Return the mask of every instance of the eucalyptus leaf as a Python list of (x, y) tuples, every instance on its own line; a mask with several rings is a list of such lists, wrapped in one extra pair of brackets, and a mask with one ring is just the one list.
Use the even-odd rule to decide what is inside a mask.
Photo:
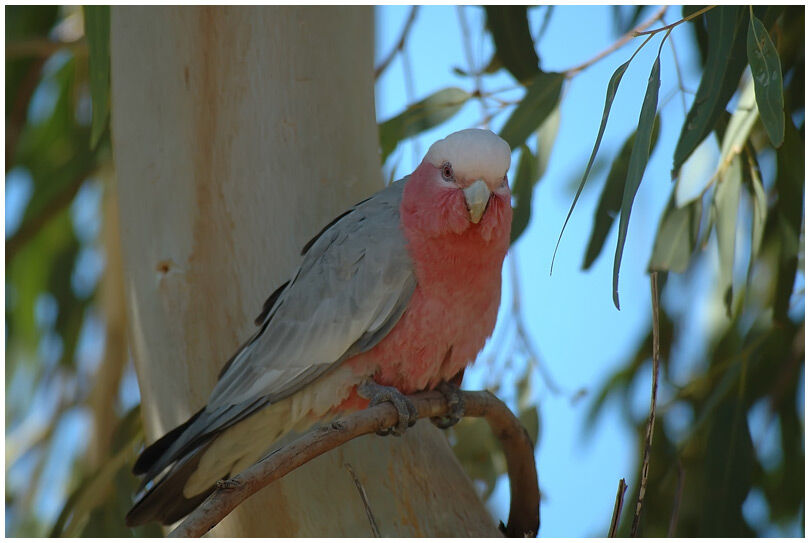
[(777, 195), (776, 208), (780, 237), (780, 249), (774, 305), (774, 319), (780, 322), (788, 321), (788, 310), (797, 272), (804, 199), (805, 171), (804, 141), (801, 134), (792, 122), (787, 122), (784, 143), (777, 151), (777, 172), (775, 183)]
[(745, 41), (745, 24), (746, 14), (744, 8), (733, 6), (716, 6), (705, 14), (708, 39), (708, 51), (703, 73), (693, 104), (686, 117), (675, 150), (673, 164), (673, 178), (678, 176), (681, 166), (714, 127), (729, 100), (736, 90), (742, 72), (746, 64)]
[(740, 399), (731, 397), (718, 406), (712, 418), (708, 434), (704, 472), (706, 476), (701, 494), (706, 502), (701, 508), (701, 534), (707, 537), (741, 537), (749, 534), (742, 512), (742, 506), (751, 489), (756, 458), (752, 438), (749, 430), (745, 407)]
[(736, 110), (731, 116), (724, 133), (720, 153), (720, 163), (718, 167), (718, 173), (730, 163), (733, 156), (741, 153), (759, 114), (754, 89), (754, 80), (749, 80), (742, 90), (740, 96)]
[(89, 55), (89, 71), (90, 89), (93, 105), (90, 143), (91, 148), (95, 148), (108, 124), (110, 112), (110, 5), (89, 5), (83, 6), (85, 34), (87, 40)]
[(539, 60), (529, 28), (527, 6), (485, 6), (487, 23), (494, 43), (496, 54), (502, 65), (520, 82), (527, 82), (540, 71)]
[(756, 101), (759, 108), (763, 124), (774, 147), (779, 147), (784, 140), (785, 122), (782, 71), (779, 55), (762, 21), (755, 17), (752, 11), (747, 37), (747, 45), (748, 61), (752, 72), (756, 93)]
[(675, 196), (675, 204), (680, 208), (701, 197), (714, 181), (721, 155), (715, 131), (708, 134), (683, 165), (676, 183)]
[[(590, 237), (583, 261), (582, 269), (589, 269), (601, 252), (609, 232), (619, 213), (621, 206), (624, 182), (626, 178), (632, 149), (637, 132), (633, 132), (624, 143), (618, 155), (614, 158), (594, 214), (593, 224)], [(660, 132), (660, 114), (655, 120), (652, 137), (652, 149), (656, 147)]]
[(380, 124), (379, 129), (382, 160), (384, 162), (401, 141), (437, 126), (454, 116), (466, 103), (472, 95), (462, 89), (454, 87), (449, 87), (441, 90), (416, 103), (409, 106), (400, 114)]
[(511, 228), (511, 238), (510, 243), (514, 243), (524, 231), (528, 224), (530, 218), (533, 188), (538, 178), (537, 173), (536, 160), (530, 149), (526, 145), (522, 145), (520, 159), (517, 170), (512, 193), (516, 201), (513, 213), (513, 218)]
[(539, 127), (554, 110), (558, 105), (564, 79), (564, 75), (560, 73), (549, 73), (541, 72), (532, 79), (527, 86), (525, 95), (507, 120), (501, 130), (500, 135), (513, 149), (524, 143), (529, 136)]
[(633, 202), (648, 162), (650, 154), (653, 127), (656, 115), (660, 85), (660, 59), (661, 47), (659, 51), (648, 79), (648, 83), (641, 109), (635, 141), (631, 152), (627, 175), (623, 192), (617, 245), (614, 258), (613, 277), (613, 299), (615, 307), (620, 310), (618, 288), (619, 274), (623, 250), (626, 238)]
[(752, 231), (750, 257), (752, 263), (758, 255), (761, 245), (764, 232), (768, 209), (767, 204), (767, 197), (762, 182), (758, 166), (755, 157), (749, 155), (748, 168), (753, 198), (752, 223)]
[(687, 268), (697, 240), (702, 212), (702, 199), (697, 199), (683, 207), (677, 207), (672, 196), (661, 219), (656, 236), (649, 266), (649, 271), (671, 271), (677, 273), (683, 273)]
[(553, 270), (554, 260), (564, 231), (571, 216), (589, 175), (604, 134), (610, 111), (619, 85), (624, 74), (635, 56), (635, 52), (630, 59), (616, 69), (610, 79), (607, 88), (605, 102), (601, 121), (594, 146), (584, 173), (576, 192), (573, 200), (565, 219), (558, 238), (552, 258), (551, 270)]
[(733, 276), (736, 229), (742, 179), (742, 161), (740, 155), (735, 155), (729, 166), (720, 176), (714, 195), (712, 206), (716, 227), (719, 258), (720, 280), (727, 316), (731, 319), (733, 304)]

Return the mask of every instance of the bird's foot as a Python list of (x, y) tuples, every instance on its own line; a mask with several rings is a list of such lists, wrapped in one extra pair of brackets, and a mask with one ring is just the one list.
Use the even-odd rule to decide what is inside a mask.
[(389, 402), (393, 404), (397, 411), (398, 415), (398, 420), (397, 424), (390, 428), (377, 431), (377, 434), (383, 436), (388, 435), (401, 436), (410, 427), (414, 425), (417, 419), (417, 410), (411, 401), (395, 387), (381, 385), (369, 379), (358, 386), (357, 391), (360, 396), (370, 401), (369, 407), (374, 406), (384, 402)]
[(445, 398), (449, 406), (449, 410), (448, 414), (440, 417), (431, 417), (431, 422), (440, 429), (445, 429), (457, 424), (464, 415), (464, 401), (458, 385), (442, 380), (436, 388)]

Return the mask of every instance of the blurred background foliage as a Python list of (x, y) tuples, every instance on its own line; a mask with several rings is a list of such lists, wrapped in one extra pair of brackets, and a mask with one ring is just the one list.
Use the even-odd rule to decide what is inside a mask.
[[(702, 76), (696, 93), (680, 89), (690, 107), (673, 158), (672, 195), (659, 224), (649, 268), (659, 273), (662, 295), (660, 311), (661, 391), (641, 534), (647, 536), (756, 536), (767, 525), (804, 521), (804, 6), (689, 8), (667, 10), (688, 20), (671, 31), (688, 33), (700, 51)], [(155, 526), (129, 530), (121, 522), (137, 483), (128, 470), (142, 443), (137, 388), (126, 342), (126, 322), (109, 129), (108, 7), (6, 7), (6, 536), (124, 536), (161, 534)], [(486, 32), (491, 36), (494, 55), (480, 70), (452, 70), (469, 81), (467, 89), (451, 87), (406, 105), (400, 114), (379, 123), (384, 171), (390, 171), (399, 144), (452, 118), (467, 101), (480, 101), (485, 124), (502, 115), (501, 135), (520, 153), (512, 183), (515, 199), (514, 241), (528, 224), (533, 190), (552, 155), (566, 84), (588, 65), (563, 73), (545, 72), (535, 44), (554, 17), (554, 6), (485, 8)], [(617, 216), (620, 220), (614, 271), (615, 282), (633, 197), (658, 138), (657, 74), (653, 65), (638, 128), (613, 157), (598, 157), (601, 130), (582, 178), (572, 185), (572, 207), (589, 176), (605, 178), (588, 245), (582, 249), (585, 270), (605, 248)], [(636, 428), (640, 460), (648, 417), (631, 409), (632, 389), (651, 376), (652, 320), (632, 356), (590, 395), (590, 423), (596, 425), (606, 401), (621, 401), (627, 421)], [(514, 383), (491, 383), (518, 413), (535, 441), (540, 431), (539, 415), (529, 393), (530, 375), (545, 371), (523, 327), (519, 296), (514, 297), (507, 317), (518, 339), (499, 364), (524, 362)], [(459, 457), (486, 499), (505, 470), (503, 457), (485, 425), (465, 420), (449, 435)], [(664, 8), (642, 23), (642, 7), (624, 6), (612, 9), (616, 40), (633, 37), (633, 28), (660, 28)], [(517, 101), (480, 91), (483, 78), (506, 71), (522, 93)], [(713, 312), (706, 342), (691, 342), (690, 307), (698, 304)], [(628, 534), (638, 488), (629, 488), (619, 533)], [(605, 125), (626, 64), (606, 83)], [(706, 289), (695, 285), (709, 258), (719, 259), (719, 270)], [(377, 68), (378, 76), (404, 48), (415, 7), (397, 46)], [(743, 502), (754, 499), (762, 518), (754, 525), (743, 517)], [(528, 10), (543, 10), (540, 28), (530, 28)], [(663, 46), (663, 31), (643, 47)]]

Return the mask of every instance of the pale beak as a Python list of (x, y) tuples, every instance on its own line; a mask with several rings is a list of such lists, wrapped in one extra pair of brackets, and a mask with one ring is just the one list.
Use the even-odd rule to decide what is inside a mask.
[(471, 223), (478, 223), (486, 209), (491, 193), (486, 183), (483, 180), (479, 179), (463, 190), (463, 191), (470, 217)]

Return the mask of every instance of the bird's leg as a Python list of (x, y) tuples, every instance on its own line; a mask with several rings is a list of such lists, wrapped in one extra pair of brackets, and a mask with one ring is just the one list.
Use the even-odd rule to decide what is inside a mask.
[(464, 415), (464, 400), (460, 393), (459, 383), (443, 381), (435, 388), (445, 397), (449, 407), (449, 411), (447, 415), (440, 417), (431, 417), (431, 422), (439, 428), (445, 429), (457, 424)]
[(381, 385), (375, 382), (371, 379), (367, 379), (357, 387), (357, 391), (360, 396), (370, 401), (370, 406), (374, 406), (384, 402), (389, 402), (393, 404), (397, 411), (398, 415), (398, 421), (396, 425), (391, 428), (378, 431), (378, 435), (389, 435), (400, 436), (410, 427), (414, 425), (417, 419), (417, 410), (411, 401), (397, 389), (393, 387)]

